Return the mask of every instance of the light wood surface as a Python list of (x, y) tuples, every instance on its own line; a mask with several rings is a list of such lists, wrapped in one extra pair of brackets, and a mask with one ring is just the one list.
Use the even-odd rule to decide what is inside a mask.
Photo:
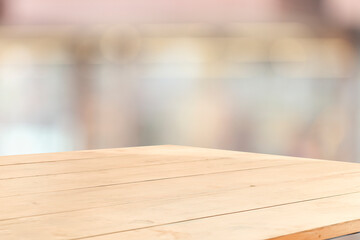
[(94, 150), (85, 151), (0, 157), (0, 240), (68, 240), (72, 239), (107, 240), (189, 240), (276, 239), (280, 240), (295, 239), (325, 239), (344, 235), (360, 231), (360, 164), (250, 153), (168, 145), (162, 146)]

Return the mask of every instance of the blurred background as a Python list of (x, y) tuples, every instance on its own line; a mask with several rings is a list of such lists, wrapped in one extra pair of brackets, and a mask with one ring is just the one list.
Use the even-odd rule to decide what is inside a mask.
[(0, 0), (0, 155), (33, 153), (160, 144), (176, 144), (347, 161), (360, 161), (360, 95), (360, 2), (355, 0), (204, 0), (191, 1), (139, 0), (126, 1), (117, 0)]

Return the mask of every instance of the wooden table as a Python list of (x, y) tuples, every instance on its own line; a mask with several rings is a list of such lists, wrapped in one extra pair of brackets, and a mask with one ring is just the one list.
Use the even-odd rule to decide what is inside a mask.
[(67, 239), (106, 240), (206, 240), (301, 239), (326, 239), (360, 231), (360, 164), (269, 155), (179, 146), (155, 146), (147, 147), (126, 148), (0, 157), (0, 240), (55, 240)]

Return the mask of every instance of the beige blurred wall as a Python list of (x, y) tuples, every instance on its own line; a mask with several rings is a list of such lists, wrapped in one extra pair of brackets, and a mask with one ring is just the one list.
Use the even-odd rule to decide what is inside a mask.
[[(156, 1), (150, 5), (140, 1), (127, 5), (122, 1), (61, 2), (36, 0), (37, 4), (15, 1), (4, 1), (3, 24), (0, 28), (0, 154), (13, 154), (158, 144), (174, 144), (189, 145), (349, 161), (357, 161), (359, 141), (358, 94), (359, 83), (358, 70), (359, 58), (357, 30), (354, 25), (344, 25), (342, 21), (336, 21), (328, 16), (330, 5), (306, 1), (300, 7), (293, 1), (267, 1), (258, 12), (254, 10), (260, 4), (256, 1), (229, 1), (228, 5), (215, 1), (208, 6), (204, 0), (194, 5), (186, 1), (177, 5)], [(138, 11), (139, 6), (147, 6)], [(122, 10), (129, 15), (121, 15)]]

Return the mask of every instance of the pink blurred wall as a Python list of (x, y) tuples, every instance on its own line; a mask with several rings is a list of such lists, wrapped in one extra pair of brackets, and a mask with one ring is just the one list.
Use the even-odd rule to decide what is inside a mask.
[(212, 22), (254, 20), (259, 21), (273, 19), (280, 15), (281, 7), (280, 1), (276, 0), (199, 0), (195, 1), (189, 0), (178, 1), (156, 0), (149, 1), (143, 0), (134, 0), (130, 1), (118, 0), (65, 0), (61, 1), (57, 0), (6, 0), (5, 3), (5, 23), (26, 24), (41, 24), (58, 23), (62, 24), (73, 23), (81, 24), (86, 23), (103, 23), (126, 22), (142, 22), (146, 23), (159, 22), (193, 22), (200, 21)]
[[(3, 23), (8, 24), (62, 24), (125, 23), (151, 23), (174, 22), (208, 22), (217, 23), (233, 21), (279, 21), (283, 20), (290, 7), (293, 11), (297, 11), (299, 7), (324, 5), (324, 13), (336, 22), (347, 25), (354, 26), (360, 26), (360, 1), (356, 0), (327, 0), (323, 1), (313, 0), (304, 0), (302, 1), (292, 0), (201, 0), (193, 1), (189, 0), (177, 1), (155, 0), (134, 0), (130, 1), (118, 0), (65, 0), (61, 1), (57, 0), (1, 0), (4, 4), (3, 17)], [(302, 11), (309, 12), (306, 7)], [(292, 13), (288, 14), (291, 18)]]

